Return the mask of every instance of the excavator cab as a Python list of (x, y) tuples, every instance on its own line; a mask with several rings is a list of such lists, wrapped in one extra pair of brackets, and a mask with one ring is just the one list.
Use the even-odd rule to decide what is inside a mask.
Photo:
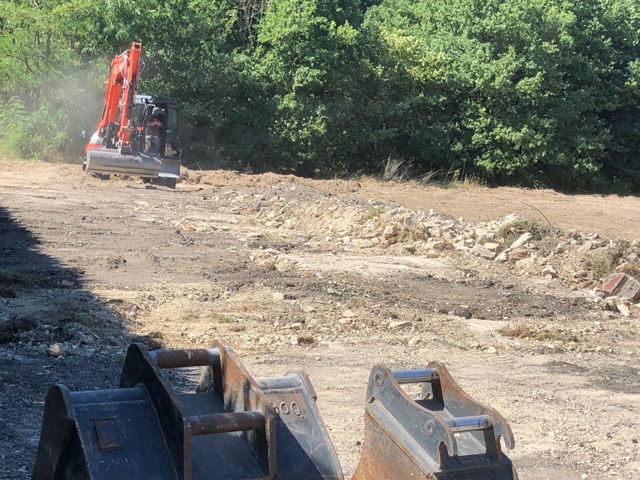
[[(87, 162), (85, 162), (85, 170), (99, 174), (103, 179), (110, 174), (140, 175), (146, 183), (159, 179), (170, 188), (175, 188), (177, 181), (180, 177), (181, 151), (179, 126), (180, 122), (180, 109), (176, 100), (152, 95), (136, 95), (132, 114), (130, 119), (131, 133), (129, 149), (122, 147), (118, 149), (109, 144), (110, 135), (105, 136), (106, 144), (103, 140), (103, 148), (94, 148), (87, 151)], [(119, 127), (115, 122), (110, 130), (116, 131)]]
[(174, 100), (162, 97), (146, 95), (136, 95), (134, 113), (134, 132), (132, 136), (132, 150), (145, 153), (160, 157), (162, 163), (158, 177), (163, 179), (169, 187), (175, 188), (175, 184), (180, 175), (180, 167), (181, 149), (179, 132), (180, 118), (180, 111), (178, 103)]

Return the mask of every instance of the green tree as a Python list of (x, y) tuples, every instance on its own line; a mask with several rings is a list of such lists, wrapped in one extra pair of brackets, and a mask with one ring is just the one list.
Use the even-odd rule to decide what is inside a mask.
[(275, 167), (294, 170), (307, 175), (316, 171), (343, 171), (367, 136), (367, 128), (359, 114), (358, 98), (367, 93), (360, 91), (362, 77), (368, 68), (362, 57), (357, 25), (361, 20), (357, 2), (334, 0), (272, 0), (259, 28), (258, 45), (251, 57), (253, 77), (265, 88), (262, 93), (263, 111), (270, 115), (269, 129), (265, 147)]
[[(607, 119), (609, 111), (616, 111), (629, 95), (630, 61), (638, 55), (637, 30), (637, 6), (625, 0), (610, 2), (591, 0), (580, 2), (563, 2), (552, 0), (521, 0), (477, 2), (470, 0), (456, 0), (452, 2), (388, 0), (368, 11), (367, 23), (378, 27), (390, 48), (401, 39), (421, 52), (407, 62), (407, 68), (422, 94), (438, 100), (430, 109), (441, 114), (443, 135), (429, 141), (428, 124), (420, 121), (411, 124), (409, 136), (423, 132), (424, 145), (420, 159), (425, 167), (436, 164), (463, 164), (467, 172), (501, 183), (549, 184), (561, 187), (594, 186), (605, 172), (602, 167), (608, 157), (617, 127)], [(421, 61), (431, 58), (437, 59), (436, 74), (428, 84), (420, 83)], [(432, 148), (437, 140), (444, 148)]]

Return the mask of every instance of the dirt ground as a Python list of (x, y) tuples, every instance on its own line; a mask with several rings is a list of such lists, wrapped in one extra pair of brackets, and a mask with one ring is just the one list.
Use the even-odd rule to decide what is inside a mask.
[[(640, 307), (601, 298), (595, 260), (623, 244), (633, 266), (640, 253), (639, 197), (567, 196), (555, 192), (463, 186), (448, 189), (411, 184), (384, 183), (371, 179), (317, 181), (271, 174), (247, 175), (225, 171), (187, 171), (176, 191), (124, 178), (102, 181), (87, 175), (76, 165), (0, 163), (0, 479), (30, 479), (46, 391), (52, 383), (63, 383), (74, 391), (116, 387), (126, 346), (138, 340), (153, 348), (199, 348), (219, 338), (227, 339), (254, 377), (278, 376), (293, 368), (307, 371), (318, 395), (318, 405), (348, 479), (355, 469), (362, 449), (364, 400), (370, 368), (379, 362), (391, 368), (420, 368), (432, 361), (442, 361), (471, 397), (498, 410), (510, 422), (517, 447), (508, 452), (522, 480), (567, 479), (640, 479)], [(502, 245), (490, 247), (493, 223), (510, 214), (550, 224), (559, 231), (519, 252)], [(493, 259), (492, 249), (511, 255)]]

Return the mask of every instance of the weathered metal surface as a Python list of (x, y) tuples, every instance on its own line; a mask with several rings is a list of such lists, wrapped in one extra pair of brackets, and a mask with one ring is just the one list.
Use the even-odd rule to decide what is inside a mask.
[(335, 451), (316, 405), (317, 396), (306, 373), (293, 371), (286, 374), (282, 377), (258, 379), (258, 384), (278, 414), (277, 425), (277, 445), (278, 479), (286, 480), (309, 479), (342, 480), (343, 474)]
[(169, 459), (169, 455), (153, 410), (149, 406), (148, 393), (143, 386), (124, 389), (70, 393), (63, 385), (56, 385), (49, 390), (46, 400), (42, 433), (33, 474), (33, 479), (90, 479), (95, 480), (125, 478), (159, 478), (173, 479), (177, 478), (176, 472)]
[(181, 159), (175, 159), (163, 158), (160, 172), (158, 175), (158, 177), (179, 179), (180, 177)]
[(88, 172), (111, 174), (134, 175), (152, 178), (158, 177), (164, 164), (159, 154), (144, 152), (134, 152), (130, 154), (121, 154), (117, 149), (97, 148), (88, 149), (87, 156), (84, 169)]
[[(212, 349), (149, 352), (135, 344), (129, 348), (121, 376), (120, 389), (71, 393), (62, 385), (52, 386), (47, 397), (41, 437), (33, 474), (34, 479), (84, 478), (94, 480), (132, 478), (167, 479), (271, 479), (275, 477), (276, 459), (275, 433), (276, 413), (257, 385), (227, 346), (217, 342)], [(171, 368), (205, 365), (216, 377), (212, 391), (179, 395), (160, 374), (160, 367)]]
[[(363, 452), (353, 480), (393, 479), (398, 478), (459, 480), (510, 480), (517, 478), (510, 460), (501, 451), (500, 439), (504, 438), (506, 446), (513, 449), (514, 442), (512, 433), (506, 421), (499, 413), (472, 400), (454, 381), (444, 366), (433, 362), (427, 369), (411, 371), (403, 370), (394, 372), (383, 366), (377, 366), (372, 369), (367, 392), (367, 404), (365, 410), (365, 434)], [(412, 399), (400, 385), (418, 383), (423, 387), (418, 399)]]
[[(33, 474), (36, 480), (79, 478), (94, 480), (130, 478), (181, 479), (311, 479), (342, 480), (343, 476), (335, 453), (315, 405), (315, 393), (306, 375), (292, 372), (283, 377), (260, 380), (260, 385), (250, 376), (229, 346), (217, 341), (212, 348), (195, 350), (161, 350), (150, 352), (138, 345), (129, 346), (118, 389), (71, 393), (62, 385), (52, 386), (47, 397), (40, 443)], [(196, 393), (178, 394), (160, 373), (162, 368), (179, 368), (205, 366)]]

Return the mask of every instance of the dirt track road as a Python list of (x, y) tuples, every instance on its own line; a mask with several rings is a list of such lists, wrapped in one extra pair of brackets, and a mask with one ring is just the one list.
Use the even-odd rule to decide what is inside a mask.
[[(136, 179), (101, 181), (83, 174), (76, 165), (0, 164), (0, 479), (30, 479), (46, 389), (51, 383), (64, 383), (73, 389), (115, 388), (126, 345), (133, 339), (167, 347), (203, 347), (216, 338), (227, 338), (254, 377), (277, 376), (293, 368), (307, 371), (319, 396), (318, 404), (347, 477), (354, 472), (362, 447), (364, 397), (370, 368), (379, 362), (393, 368), (417, 368), (435, 360), (443, 362), (470, 396), (499, 410), (512, 425), (517, 448), (509, 452), (522, 480), (640, 479), (640, 360), (639, 310), (632, 304), (629, 315), (602, 306), (593, 293), (562, 279), (530, 274), (510, 263), (491, 262), (452, 248), (421, 253), (418, 236), (410, 244), (385, 247), (372, 241), (369, 227), (395, 208), (392, 201), (404, 204), (404, 223), (409, 212), (435, 211), (483, 223), (513, 213), (540, 219), (539, 211), (558, 227), (631, 240), (640, 237), (640, 198), (586, 197), (507, 189), (440, 189), (362, 181), (310, 181), (274, 175), (247, 176), (229, 172), (189, 172), (176, 191), (149, 186)], [(506, 327), (528, 328), (543, 335), (516, 337), (502, 335)], [(45, 350), (57, 342), (64, 354), (55, 359)]]

